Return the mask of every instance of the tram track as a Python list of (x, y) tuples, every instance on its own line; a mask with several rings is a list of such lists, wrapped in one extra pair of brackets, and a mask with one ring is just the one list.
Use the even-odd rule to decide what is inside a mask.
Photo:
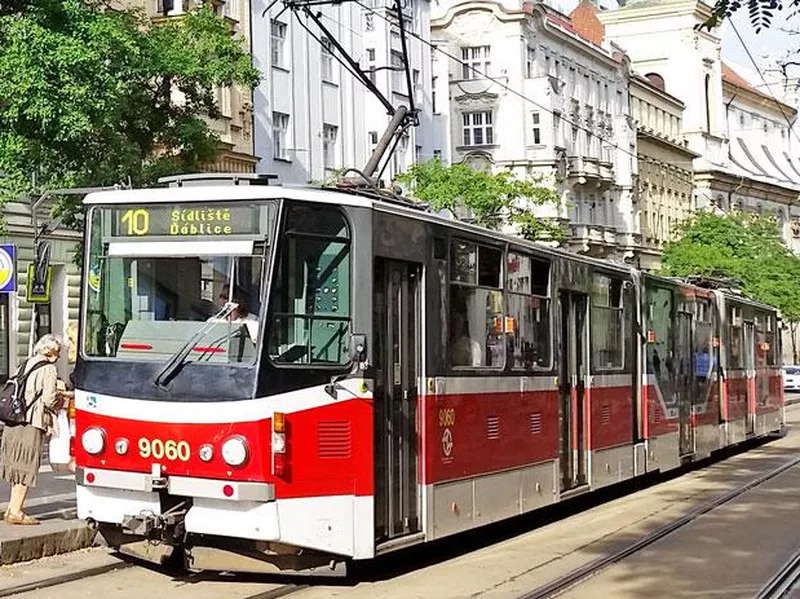
[[(718, 508), (800, 464), (800, 457), (789, 461), (766, 473), (696, 508), (683, 516), (672, 521), (616, 552), (593, 560), (558, 577), (518, 597), (518, 599), (545, 599), (554, 597), (587, 581), (606, 569), (643, 550), (669, 535), (683, 528), (702, 516)], [(759, 595), (759, 599), (776, 599), (787, 596), (788, 592), (800, 583), (800, 550), (797, 551), (761, 592), (779, 592), (783, 594), (769, 594)]]
[[(190, 584), (202, 584), (203, 582), (218, 581), (222, 579), (235, 583), (244, 577), (250, 582), (254, 582), (253, 575), (249, 574), (228, 573), (190, 572), (133, 561), (126, 561), (122, 557), (120, 561), (71, 572), (0, 589), (0, 599), (53, 588), (74, 582), (96, 578), (134, 568), (145, 568), (159, 572), (179, 582)], [(238, 598), (239, 599), (280, 599), (309, 588), (309, 584), (284, 584)], [(270, 583), (265, 581), (265, 585)]]
[(790, 597), (792, 592), (800, 586), (800, 548), (798, 548), (768, 582), (764, 585), (754, 599), (782, 599), (786, 597)]

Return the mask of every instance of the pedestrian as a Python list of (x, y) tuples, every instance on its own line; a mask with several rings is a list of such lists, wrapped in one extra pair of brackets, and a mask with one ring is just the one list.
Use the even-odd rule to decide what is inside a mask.
[(5, 426), (0, 444), (0, 477), (11, 485), (10, 500), (4, 516), (4, 521), (9, 524), (20, 525), (34, 525), (40, 523), (23, 512), (23, 505), (29, 488), (35, 486), (42, 455), (45, 436), (53, 432), (54, 416), (60, 408), (61, 399), (57, 393), (57, 369), (55, 363), (58, 359), (62, 348), (61, 338), (49, 334), (42, 337), (34, 346), (34, 356), (21, 367), (26, 374), (38, 363), (45, 362), (49, 363), (33, 371), (25, 384), (24, 396), (27, 408), (26, 423), (14, 426)]

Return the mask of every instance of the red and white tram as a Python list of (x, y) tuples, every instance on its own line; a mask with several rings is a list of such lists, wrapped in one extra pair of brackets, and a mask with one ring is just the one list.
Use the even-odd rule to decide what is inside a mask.
[(720, 291), (642, 274), (630, 268), (559, 251), (436, 216), (398, 199), (363, 192), (280, 187), (253, 176), (213, 182), (185, 177), (165, 188), (97, 193), (88, 196), (80, 354), (76, 370), (76, 447), (78, 516), (95, 521), (109, 543), (155, 559), (177, 548), (193, 568), (295, 570), (334, 567), (508, 518), (655, 470), (667, 470), (748, 438), (782, 431), (783, 419), (778, 316), (773, 309)]

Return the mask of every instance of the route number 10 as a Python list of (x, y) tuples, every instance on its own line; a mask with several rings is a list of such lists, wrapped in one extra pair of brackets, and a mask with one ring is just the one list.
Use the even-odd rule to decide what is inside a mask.
[(121, 218), (122, 223), (127, 226), (127, 236), (142, 236), (147, 234), (149, 230), (149, 213), (143, 209), (130, 209), (125, 212)]

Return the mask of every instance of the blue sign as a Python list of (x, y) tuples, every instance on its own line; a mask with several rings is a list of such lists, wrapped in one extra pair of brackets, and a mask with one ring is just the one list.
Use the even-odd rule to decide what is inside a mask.
[(0, 244), (0, 293), (12, 293), (16, 292), (16, 246), (13, 244)]

